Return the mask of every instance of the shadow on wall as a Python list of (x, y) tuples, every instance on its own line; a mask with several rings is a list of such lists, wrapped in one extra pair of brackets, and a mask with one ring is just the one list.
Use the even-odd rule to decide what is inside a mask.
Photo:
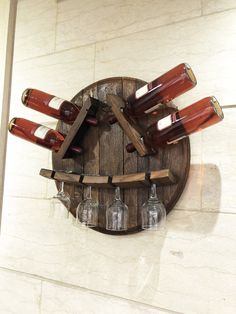
[(201, 204), (202, 210), (218, 212), (220, 211), (221, 199), (221, 177), (219, 169), (217, 165), (213, 164), (202, 164), (202, 200)]
[[(105, 235), (88, 229), (83, 230), (75, 228), (73, 230), (75, 237), (70, 243), (67, 254), (69, 258), (66, 265), (72, 283), (77, 283), (78, 278), (70, 269), (79, 269), (80, 278), (79, 281), (81, 286), (89, 287), (96, 290), (99, 285), (102, 285), (104, 292), (127, 297), (148, 303), (152, 303), (158, 292), (158, 287), (162, 284), (166, 268), (170, 268), (169, 264), (185, 264), (185, 254), (193, 249), (197, 249), (196, 245), (202, 237), (203, 238), (212, 232), (217, 221), (217, 215), (213, 213), (218, 211), (220, 207), (221, 187), (221, 178), (219, 170), (217, 166), (213, 164), (209, 164), (201, 165), (195, 164), (191, 166), (190, 175), (182, 200), (183, 204), (185, 200), (190, 204), (196, 202), (195, 195), (197, 194), (199, 198), (198, 202), (201, 206), (203, 199), (206, 207), (208, 203), (210, 207), (203, 212), (202, 207), (198, 209), (191, 209), (190, 205), (183, 210), (173, 210), (168, 216), (167, 229), (156, 232), (143, 231), (143, 232), (121, 237)], [(173, 265), (173, 273), (176, 269)]]
[[(200, 208), (194, 210), (190, 207), (183, 210), (174, 210), (168, 215), (167, 222), (167, 227), (165, 231), (156, 232), (144, 232), (134, 235), (139, 240), (139, 251), (133, 261), (132, 268), (129, 273), (129, 285), (133, 287), (133, 292), (136, 297), (143, 298), (143, 300), (151, 302), (155, 293), (153, 289), (158, 287), (160, 273), (163, 269), (166, 260), (168, 261), (173, 260), (173, 263), (184, 261), (184, 251), (182, 248), (188, 243), (190, 237), (193, 245), (203, 236), (206, 236), (212, 232), (217, 222), (218, 215), (214, 214), (220, 211), (221, 193), (221, 177), (219, 169), (216, 164), (195, 164), (191, 166), (189, 180), (186, 187), (188, 198), (188, 203), (191, 207), (191, 194), (193, 199), (198, 192)], [(163, 254), (161, 249), (166, 246), (169, 249), (169, 255), (165, 249)], [(144, 242), (144, 245), (140, 245), (140, 242)], [(197, 186), (197, 192), (195, 189)]]
[[(170, 213), (169, 218), (171, 224), (171, 228), (180, 230), (181, 231), (200, 233), (204, 234), (209, 233), (213, 230), (217, 220), (217, 215), (212, 214), (215, 213), (220, 212), (221, 200), (221, 175), (218, 166), (214, 164), (194, 164), (190, 166), (190, 174), (184, 191), (176, 207), (176, 208), (180, 213), (176, 215), (176, 211)], [(181, 216), (181, 211), (185, 212)], [(175, 222), (179, 219), (179, 223)]]

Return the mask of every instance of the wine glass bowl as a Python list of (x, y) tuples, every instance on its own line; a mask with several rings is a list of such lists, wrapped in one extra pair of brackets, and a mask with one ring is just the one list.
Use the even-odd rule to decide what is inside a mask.
[(98, 220), (98, 203), (92, 199), (91, 192), (91, 187), (90, 185), (87, 189), (85, 199), (78, 204), (76, 211), (76, 224), (82, 223), (81, 224), (82, 226), (86, 226), (92, 228), (97, 226)]
[(51, 212), (50, 215), (51, 216), (54, 218), (59, 220), (68, 219), (69, 217), (70, 210), (71, 206), (71, 202), (69, 194), (64, 191), (64, 182), (60, 182), (59, 184), (59, 188), (58, 193), (51, 198), (50, 203)]
[(111, 206), (107, 209), (106, 214), (106, 229), (112, 231), (126, 231), (128, 228), (128, 206), (122, 202), (120, 195), (120, 189), (118, 186), (115, 191), (115, 197), (114, 201)]
[(158, 198), (156, 192), (156, 185), (152, 183), (151, 189), (150, 196), (147, 202), (142, 205), (141, 213), (142, 223), (142, 229), (151, 230), (158, 230), (164, 227), (165, 226), (166, 218), (166, 212), (165, 208), (163, 204)]

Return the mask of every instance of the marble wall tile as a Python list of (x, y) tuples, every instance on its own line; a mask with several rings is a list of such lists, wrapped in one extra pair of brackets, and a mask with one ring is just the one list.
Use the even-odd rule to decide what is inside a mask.
[(52, 0), (47, 1), (43, 0), (38, 1), (36, 0), (26, 0), (22, 1), (18, 1), (17, 18), (16, 25), (15, 46), (14, 57), (15, 61), (17, 61), (51, 53), (53, 53), (55, 48), (56, 17), (57, 15), (57, 5), (56, 1)]
[(19, 314), (19, 313), (32, 314), (32, 313), (36, 314), (40, 313), (41, 285), (41, 281), (36, 279), (31, 278), (21, 275), (0, 269), (0, 314), (12, 313)]
[(203, 141), (202, 146), (203, 144), (202, 151), (204, 156), (206, 157), (211, 155), (215, 155), (216, 159), (218, 154), (222, 154), (229, 155), (235, 154), (236, 150), (236, 143), (235, 139), (236, 135), (236, 127), (235, 123), (236, 115), (236, 108), (230, 108), (224, 109), (223, 107), (224, 119), (215, 126), (203, 131), (202, 134)]
[(113, 297), (112, 296), (99, 294), (88, 290), (80, 289), (74, 289), (53, 284), (47, 282), (43, 282), (42, 291), (42, 304), (41, 309), (44, 314), (58, 313), (62, 314), (65, 313), (79, 313), (94, 314), (92, 313), (101, 314), (108, 314), (112, 313), (117, 314), (123, 313), (126, 314), (141, 314), (145, 313), (150, 314), (169, 314), (174, 313), (156, 308), (143, 305), (135, 302), (131, 302), (127, 300)]
[(203, 14), (209, 14), (213, 13), (230, 9), (236, 8), (236, 4), (234, 0), (203, 0), (202, 3)]
[(116, 1), (104, 0), (98, 2), (94, 0), (84, 1), (79, 1), (70, 0), (59, 2), (58, 5), (57, 36), (56, 50), (67, 49), (73, 47), (117, 37), (155, 27), (198, 16), (201, 14), (201, 1), (197, 0), (193, 0), (186, 5), (186, 1), (182, 0), (166, 1), (146, 1), (136, 0), (135, 2), (131, 0), (127, 1), (122, 0)]
[(202, 192), (202, 168), (203, 166), (201, 162), (201, 155), (193, 155), (191, 158), (191, 163), (190, 167), (189, 176), (184, 190), (179, 200), (175, 206), (175, 209), (194, 210), (201, 210)]
[[(224, 109), (224, 120), (213, 128), (206, 130), (202, 133), (203, 138), (202, 147), (203, 170), (202, 185), (202, 209), (210, 209), (216, 211), (231, 212), (235, 213), (236, 211), (234, 190), (236, 173), (236, 169), (235, 165), (236, 159), (235, 134), (235, 126), (236, 108)], [(210, 165), (212, 166), (206, 170), (206, 165)]]
[(6, 171), (5, 181), (4, 192), (7, 195), (22, 197), (27, 197), (46, 198), (46, 186), (44, 180), (39, 175), (40, 168), (47, 168), (47, 162), (49, 151), (38, 146), (25, 141), (10, 134), (8, 138), (8, 145), (6, 165), (5, 171)]
[(185, 106), (209, 95), (215, 95), (219, 100), (222, 105), (227, 105), (235, 102), (236, 94), (233, 77), (236, 70), (236, 65), (234, 61), (236, 48), (236, 26), (235, 21), (236, 15), (236, 11), (223, 12), (215, 15), (202, 17), (189, 21), (182, 22), (135, 34), (103, 42), (96, 45), (96, 61), (95, 76), (96, 80), (111, 76), (126, 76), (137, 77), (149, 81), (162, 74), (181, 62), (188, 62), (192, 67), (196, 76), (198, 83), (196, 87), (184, 95), (179, 97), (174, 101), (178, 105)]
[(167, 231), (156, 233), (143, 232), (132, 236), (120, 237), (107, 236), (91, 230), (84, 230), (73, 227), (68, 221), (59, 222), (48, 218), (49, 210), (49, 203), (45, 200), (40, 202), (10, 198), (6, 202), (3, 218), (3, 224), (1, 240), (0, 265), (18, 270), (25, 271), (38, 275), (109, 294), (114, 295), (174, 311), (188, 314), (195, 313), (209, 313), (220, 314), (219, 309), (225, 308), (224, 313), (233, 313), (229, 310), (236, 306), (235, 299), (236, 284), (235, 277), (235, 264), (236, 254), (235, 245), (236, 235), (234, 231), (235, 215), (184, 211), (174, 211), (168, 217)]

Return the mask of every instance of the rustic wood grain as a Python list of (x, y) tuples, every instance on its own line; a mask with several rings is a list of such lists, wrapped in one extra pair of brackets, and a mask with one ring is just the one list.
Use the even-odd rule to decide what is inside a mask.
[[(105, 122), (101, 126), (99, 132), (99, 136), (100, 166), (100, 175), (110, 175), (123, 174), (123, 132), (118, 123), (113, 124), (111, 126)], [(98, 82), (97, 89), (98, 87), (98, 99), (105, 103), (107, 102), (107, 94), (114, 94), (122, 97), (122, 78), (112, 79), (109, 81), (104, 81)], [(104, 228), (106, 220), (106, 208), (110, 206), (114, 200), (114, 190), (100, 190), (99, 201), (102, 206), (99, 214), (99, 227)], [(121, 190), (121, 195), (123, 198), (123, 193)]]
[[(138, 193), (139, 189), (129, 187), (124, 189), (124, 201), (127, 206), (128, 206), (129, 210), (129, 223), (128, 225), (130, 230), (136, 230), (137, 226), (137, 216), (138, 218), (137, 211), (138, 210), (137, 205)], [(124, 166), (124, 174), (137, 173), (138, 171), (137, 153), (136, 152), (132, 154), (128, 153), (126, 150), (126, 146), (130, 141), (126, 134), (124, 134), (124, 146), (123, 150)], [(128, 97), (136, 91), (136, 81), (132, 79), (127, 78), (123, 78), (123, 97), (124, 101), (126, 101)]]
[(141, 135), (128, 121), (125, 116), (120, 109), (121, 108), (123, 107), (124, 103), (124, 102), (121, 98), (116, 96), (117, 95), (107, 95), (107, 101), (111, 108), (118, 122), (122, 128), (124, 132), (128, 137), (130, 141), (134, 146), (138, 152), (140, 156), (144, 156), (149, 154), (153, 152), (147, 147), (144, 144), (141, 140)]
[[(84, 155), (77, 159), (77, 166), (79, 169), (80, 165), (79, 163), (83, 163), (83, 174), (99, 175), (99, 126), (100, 128), (99, 124), (97, 127), (90, 127), (83, 137), (82, 146), (84, 150)], [(97, 99), (97, 86), (95, 85), (90, 86), (92, 87), (86, 88), (83, 92), (83, 99), (86, 99), (87, 96), (92, 97), (91, 101), (93, 105), (93, 98)], [(92, 198), (97, 201), (98, 201), (98, 195), (99, 187), (94, 185), (92, 189)], [(99, 115), (99, 112), (96, 114)], [(81, 171), (82, 173), (82, 169), (80, 169)], [(78, 190), (77, 193), (75, 194), (78, 194)]]
[(43, 169), (41, 169), (39, 174), (44, 177), (49, 179), (53, 179), (55, 172), (55, 171), (47, 169), (41, 168)]
[(162, 169), (164, 170), (154, 171), (151, 172), (149, 177), (151, 182), (156, 184), (157, 185), (162, 185), (160, 186), (174, 184), (178, 181), (177, 180), (176, 178), (169, 169)]
[[(138, 193), (137, 206), (137, 227), (140, 231), (141, 229), (141, 210), (143, 203), (147, 201), (149, 192), (149, 189), (143, 189)], [(138, 172), (143, 172), (149, 171), (149, 158), (148, 156), (146, 157), (137, 156)], [(144, 116), (143, 115), (142, 119), (139, 119), (139, 123), (141, 127), (145, 130), (147, 128), (148, 122), (148, 117)], [(146, 84), (146, 82), (140, 80), (136, 80), (136, 90), (140, 88)]]
[[(112, 181), (111, 181), (113, 185), (125, 188), (129, 188), (133, 190), (135, 190), (132, 188), (145, 187), (150, 186), (150, 182), (149, 181), (146, 173), (136, 173), (134, 174), (120, 175), (114, 176), (112, 177)], [(127, 197), (125, 200), (127, 201)]]
[(71, 157), (71, 152), (70, 154), (69, 148), (74, 141), (75, 137), (78, 139), (84, 134), (84, 129), (82, 132), (81, 128), (89, 110), (92, 104), (90, 98), (91, 97), (87, 97), (83, 104), (83, 105), (75, 121), (71, 127), (70, 130), (66, 136), (64, 141), (61, 146), (58, 152), (57, 151), (58, 158), (62, 158)]
[(58, 181), (62, 181), (68, 183), (75, 184), (81, 186), (82, 186), (81, 179), (82, 181), (82, 177), (80, 175), (76, 174), (67, 173), (60, 171), (56, 171), (53, 178)]
[(82, 183), (85, 185), (94, 187), (99, 188), (101, 188), (100, 187), (104, 189), (105, 188), (114, 188), (110, 182), (111, 180), (109, 176), (91, 176), (85, 175), (83, 178)]

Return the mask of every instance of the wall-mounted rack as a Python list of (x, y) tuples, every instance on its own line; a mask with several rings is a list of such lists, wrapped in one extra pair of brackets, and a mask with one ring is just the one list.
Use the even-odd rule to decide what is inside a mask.
[[(90, 185), (94, 187), (93, 192), (93, 198), (97, 199), (101, 205), (106, 205), (112, 203), (114, 195), (114, 187), (119, 185), (122, 189), (122, 196), (129, 209), (129, 216), (128, 231), (115, 233), (113, 234), (125, 234), (140, 231), (140, 211), (142, 203), (147, 200), (151, 181), (158, 185), (157, 191), (159, 197), (164, 204), (168, 213), (173, 208), (183, 191), (188, 175), (190, 163), (190, 148), (189, 139), (185, 138), (177, 144), (167, 146), (163, 148), (155, 148), (155, 152), (149, 147), (145, 147), (140, 139), (145, 128), (154, 121), (167, 115), (177, 109), (162, 105), (155, 113), (144, 116), (137, 121), (130, 121), (123, 113), (121, 109), (124, 108), (127, 97), (147, 83), (138, 79), (123, 77), (117, 77), (99, 81), (87, 87), (78, 93), (71, 101), (82, 108), (74, 124), (70, 126), (62, 122), (58, 122), (57, 129), (67, 136), (59, 152), (52, 155), (53, 170), (41, 169), (40, 174), (47, 178), (65, 182), (65, 188), (72, 198), (77, 200), (72, 204), (71, 212), (75, 215), (76, 207), (81, 200), (84, 186)], [(98, 127), (91, 127), (84, 129), (83, 122), (86, 115), (93, 106), (95, 104), (99, 123)], [(99, 210), (98, 226), (95, 230), (105, 233), (113, 233), (105, 229), (105, 206), (101, 206)], [(83, 147), (84, 151), (83, 155), (68, 155), (68, 148), (75, 143)], [(128, 153), (125, 147), (131, 140), (138, 152)], [(111, 125), (107, 122), (107, 116), (112, 113), (119, 122)]]

